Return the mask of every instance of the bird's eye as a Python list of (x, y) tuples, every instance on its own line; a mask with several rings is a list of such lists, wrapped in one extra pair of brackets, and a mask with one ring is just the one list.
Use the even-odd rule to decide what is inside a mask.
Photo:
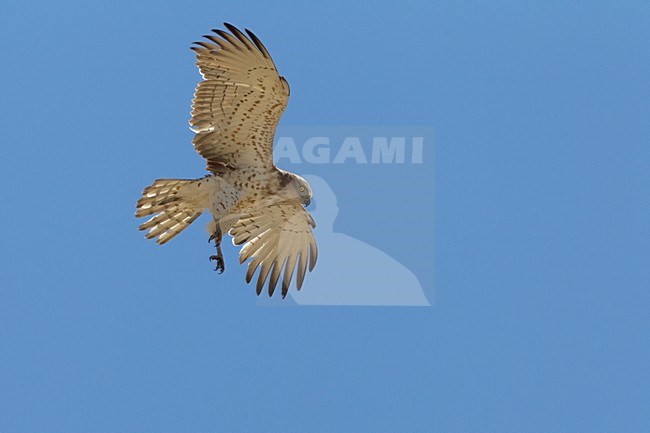
[(304, 192), (305, 191), (305, 187), (301, 186), (300, 188), (300, 192)]

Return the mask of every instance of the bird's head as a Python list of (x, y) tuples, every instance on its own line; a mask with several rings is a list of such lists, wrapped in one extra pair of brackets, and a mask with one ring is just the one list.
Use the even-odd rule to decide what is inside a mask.
[(298, 175), (292, 174), (293, 179), (290, 183), (292, 189), (296, 192), (302, 203), (306, 208), (310, 204), (312, 196), (312, 190), (309, 184), (305, 179)]
[(312, 196), (312, 191), (311, 187), (307, 181), (299, 175), (285, 171), (281, 169), (277, 169), (280, 173), (280, 184), (281, 190), (280, 195), (286, 198), (299, 199), (305, 207), (309, 206)]

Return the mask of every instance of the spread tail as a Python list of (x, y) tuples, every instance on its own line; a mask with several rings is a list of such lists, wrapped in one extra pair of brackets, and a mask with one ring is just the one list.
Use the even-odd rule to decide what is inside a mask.
[(175, 179), (159, 179), (143, 190), (142, 197), (137, 201), (135, 217), (141, 217), (151, 215), (155, 215), (140, 226), (139, 230), (149, 230), (145, 236), (148, 240), (157, 237), (156, 243), (162, 245), (170, 240), (191, 224), (194, 220), (200, 216), (204, 208), (196, 205), (197, 197), (192, 195), (193, 189), (189, 186), (198, 181)]

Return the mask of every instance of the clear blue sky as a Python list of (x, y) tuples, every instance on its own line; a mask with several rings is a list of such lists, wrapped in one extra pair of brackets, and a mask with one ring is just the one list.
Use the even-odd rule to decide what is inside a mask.
[[(650, 198), (650, 7), (647, 2), (330, 2), (301, 4), (233, 2), (5, 2), (0, 2), (0, 138), (2, 142), (0, 236), (0, 432), (461, 432), (650, 432)], [(231, 259), (231, 272), (218, 277), (208, 267), (209, 248), (202, 227), (192, 227), (163, 249), (143, 239), (132, 214), (141, 188), (157, 177), (201, 176), (204, 165), (191, 148), (187, 123), (190, 98), (198, 77), (188, 45), (224, 20), (253, 30), (262, 38), (293, 89), (284, 125), (426, 125), (436, 133), (435, 183), (412, 186), (422, 196), (435, 193), (435, 239), (429, 263), (435, 275), (435, 302), (432, 308), (260, 307)], [(359, 201), (341, 204), (341, 219), (367, 241), (364, 219), (387, 218), (386, 231), (374, 235), (378, 244), (408, 249), (402, 234), (405, 209), (376, 211), (384, 204), (366, 199), (359, 187)], [(365, 181), (361, 176), (327, 180), (354, 188)]]

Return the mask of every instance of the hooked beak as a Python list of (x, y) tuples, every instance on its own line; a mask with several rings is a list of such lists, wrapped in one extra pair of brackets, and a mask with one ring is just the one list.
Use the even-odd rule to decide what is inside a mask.
[(309, 206), (311, 202), (311, 198), (306, 198), (304, 202), (303, 203), (305, 207), (308, 207)]

